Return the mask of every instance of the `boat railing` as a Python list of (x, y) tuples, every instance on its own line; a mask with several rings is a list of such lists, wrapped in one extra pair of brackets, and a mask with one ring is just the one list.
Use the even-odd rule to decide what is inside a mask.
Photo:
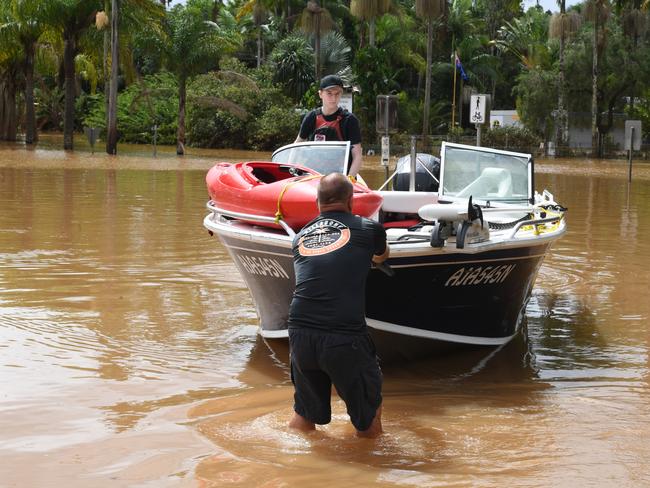
[(296, 235), (292, 228), (288, 226), (284, 220), (273, 217), (249, 214), (228, 210), (217, 207), (214, 201), (210, 200), (206, 205), (209, 211), (216, 215), (217, 214), (235, 219), (252, 222), (267, 223), (274, 223), (280, 225), (285, 232), (292, 238)]
[(545, 224), (557, 222), (558, 223), (562, 220), (563, 216), (561, 214), (550, 217), (537, 219), (519, 221), (514, 225), (506, 239), (513, 239), (522, 227), (527, 226), (531, 226), (536, 227), (540, 225)]

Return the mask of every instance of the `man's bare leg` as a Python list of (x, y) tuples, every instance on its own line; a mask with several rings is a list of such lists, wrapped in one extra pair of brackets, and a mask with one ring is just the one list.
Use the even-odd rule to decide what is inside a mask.
[(368, 438), (375, 438), (383, 433), (382, 423), (381, 421), (382, 405), (380, 405), (377, 410), (370, 427), (364, 431), (357, 431), (356, 433), (357, 437)]
[(299, 430), (303, 432), (309, 432), (315, 430), (315, 424), (295, 412), (288, 425), (291, 428)]

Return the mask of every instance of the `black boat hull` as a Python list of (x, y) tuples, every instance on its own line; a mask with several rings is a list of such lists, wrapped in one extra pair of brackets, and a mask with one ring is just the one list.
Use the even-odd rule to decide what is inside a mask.
[[(366, 292), (366, 315), (369, 327), (377, 331), (376, 338), (385, 344), (411, 342), (429, 348), (432, 342), (450, 343), (481, 346), (497, 346), (505, 343), (516, 334), (522, 318), (524, 309), (550, 241), (539, 243), (479, 252), (445, 252), (423, 247), (407, 256), (393, 256), (388, 262), (395, 274), (391, 277), (376, 268), (369, 271)], [(289, 239), (258, 239), (244, 234), (217, 232), (250, 290), (260, 321), (260, 334), (269, 338), (286, 336), (286, 323), (295, 280)], [(405, 351), (414, 346), (404, 345)]]

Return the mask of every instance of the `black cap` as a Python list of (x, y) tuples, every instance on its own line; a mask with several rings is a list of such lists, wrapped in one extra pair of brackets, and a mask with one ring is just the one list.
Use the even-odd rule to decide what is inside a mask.
[(341, 78), (335, 75), (328, 75), (323, 77), (320, 83), (320, 90), (323, 90), (337, 86), (343, 88), (343, 82)]

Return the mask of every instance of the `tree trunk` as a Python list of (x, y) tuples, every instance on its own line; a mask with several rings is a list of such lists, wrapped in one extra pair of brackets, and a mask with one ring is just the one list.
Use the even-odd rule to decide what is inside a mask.
[(564, 73), (565, 59), (564, 61), (565, 41), (565, 37), (563, 31), (560, 36), (559, 61), (558, 81), (557, 84), (558, 96), (555, 137), (556, 153), (557, 155), (560, 146), (564, 146), (566, 142), (566, 135), (568, 131), (567, 122), (567, 117), (565, 113), (564, 104), (565, 78)]
[(258, 26), (257, 39), (257, 69), (259, 69), (261, 65), (262, 57), (262, 31), (261, 26)]
[(369, 20), (368, 24), (369, 30), (369, 45), (373, 47), (375, 46), (375, 40), (376, 24), (374, 16), (373, 18)]
[(34, 101), (34, 68), (35, 46), (33, 42), (25, 46), (25, 99), (26, 121), (26, 129), (25, 140), (26, 144), (32, 144), (37, 141), (35, 108)]
[(108, 154), (116, 154), (117, 150), (117, 141), (118, 137), (117, 130), (117, 96), (119, 68), (119, 18), (120, 0), (112, 0), (111, 17), (111, 72), (109, 96), (109, 104), (107, 133), (106, 150)]
[(430, 96), (431, 86), (432, 49), (433, 49), (433, 20), (429, 18), (427, 26), (427, 47), (426, 62), (425, 85), (425, 91), (423, 111), (423, 116), (422, 135), (426, 137), (429, 133)]
[(75, 86), (75, 59), (76, 43), (74, 37), (68, 35), (64, 40), (64, 61), (65, 83), (65, 98), (64, 121), (64, 150), (73, 150), (74, 121), (75, 115), (75, 101), (76, 97)]
[(594, 25), (594, 37), (593, 41), (592, 64), (592, 105), (591, 109), (592, 113), (592, 121), (591, 125), (592, 135), (592, 155), (596, 155), (598, 151), (599, 142), (597, 122), (598, 106), (597, 96), (598, 84), (598, 40), (599, 22), (598, 18), (599, 12), (597, 12), (595, 16)]
[[(109, 60), (110, 38), (110, 31), (104, 27), (103, 38), (103, 67), (104, 87), (105, 109), (105, 124), (108, 128), (109, 97), (110, 91), (110, 80), (108, 64)], [(110, 12), (110, 0), (104, 0), (104, 12)]]
[(320, 14), (317, 14), (316, 18), (315, 41), (315, 77), (318, 82), (321, 77), (320, 46), (321, 42), (320, 35)]
[(184, 155), (185, 151), (184, 147), (185, 143), (185, 122), (186, 100), (186, 80), (185, 76), (181, 75), (179, 81), (179, 112), (178, 119), (177, 142), (177, 155)]

